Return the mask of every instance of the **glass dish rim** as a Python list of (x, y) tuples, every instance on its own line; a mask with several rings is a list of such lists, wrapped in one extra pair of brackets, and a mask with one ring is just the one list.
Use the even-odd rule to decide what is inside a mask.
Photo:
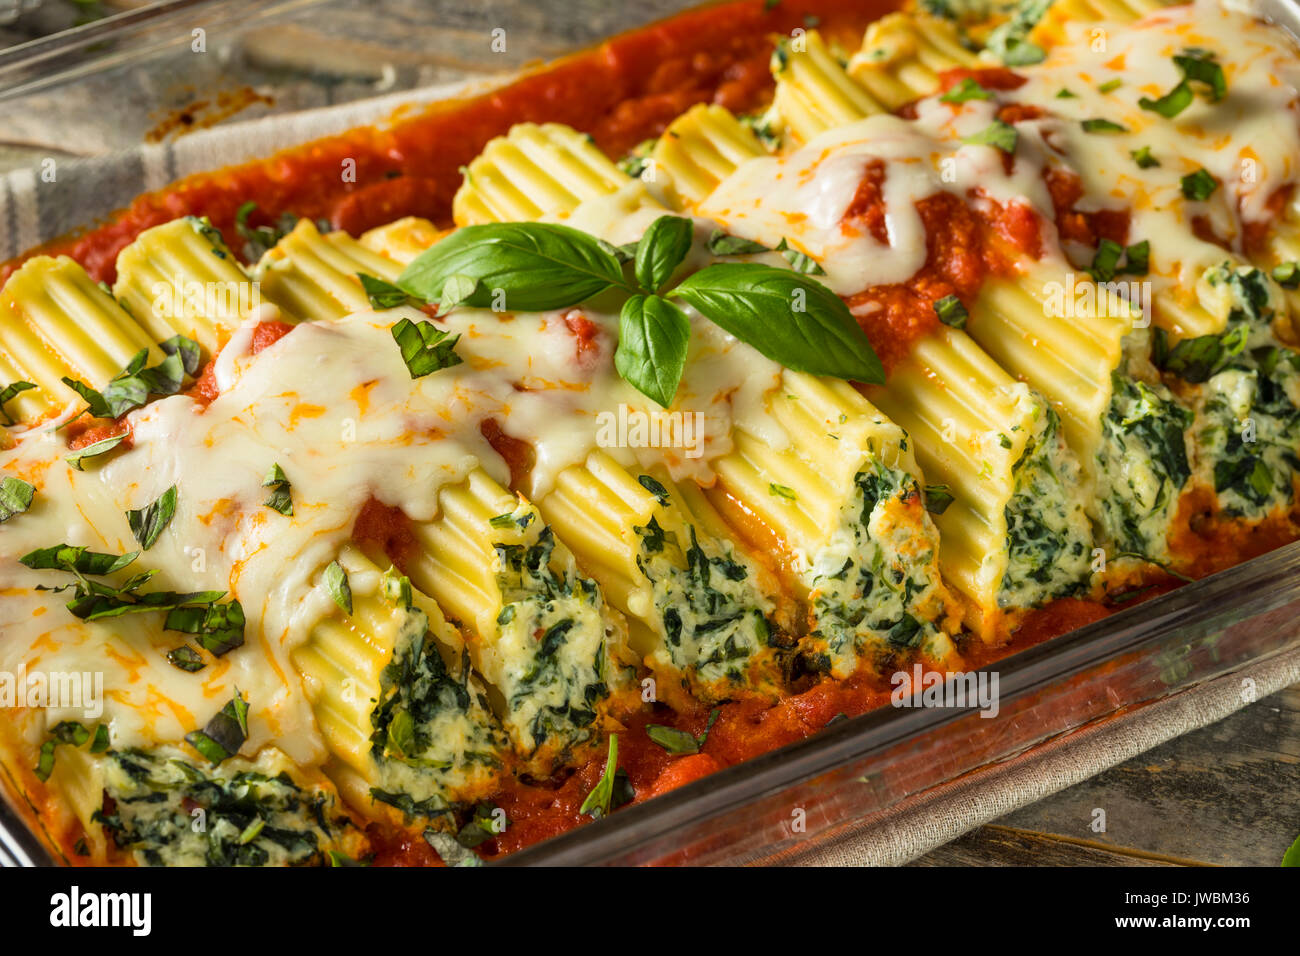
[[(576, 827), (490, 863), (497, 866), (601, 864), (672, 830), (717, 817), (847, 764), (932, 733), (979, 708), (975, 706), (946, 708), (878, 708), (685, 785), (597, 822)], [(1064, 680), (1089, 667), (1160, 642), (1173, 628), (1204, 623), (1239, 606), (1283, 600), (1287, 582), (1300, 579), (1300, 540), (993, 662), (980, 670), (997, 669), (1004, 703)], [(148, 6), (115, 14), (90, 24), (0, 50), (0, 102), (101, 69), (114, 62), (140, 55), (158, 46), (152, 43), (83, 65), (57, 69), (61, 59), (106, 41), (128, 41), (175, 17), (200, 11), (255, 10), (258, 19), (323, 0), (275, 0), (266, 4), (250, 4), (245, 0), (160, 0)], [(22, 796), (0, 782), (0, 865), (59, 865), (39, 831), (15, 804)], [(1249, 12), (1287, 31), (1293, 38), (1300, 37), (1300, 0), (1257, 0)], [(57, 68), (37, 81), (6, 87), (5, 75), (49, 61)], [(717, 0), (704, 0), (682, 10), (711, 5)], [(1256, 657), (1264, 660), (1283, 648)]]

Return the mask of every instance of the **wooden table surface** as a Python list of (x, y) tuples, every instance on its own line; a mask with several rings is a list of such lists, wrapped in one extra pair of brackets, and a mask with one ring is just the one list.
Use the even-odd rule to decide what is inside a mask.
[[(1186, 734), (1097, 776), (983, 826), (915, 861), (912, 865), (1091, 865), (1114, 866), (1179, 865), (1203, 866), (1226, 865), (1278, 866), (1284, 853), (1300, 833), (1300, 684), (1295, 684), (1205, 728)], [(1105, 811), (1105, 832), (1092, 829), (1097, 810)]]

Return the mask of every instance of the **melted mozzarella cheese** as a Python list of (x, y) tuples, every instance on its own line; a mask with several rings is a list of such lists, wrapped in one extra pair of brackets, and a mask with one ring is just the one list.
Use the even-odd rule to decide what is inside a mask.
[[(480, 433), (482, 419), (496, 417), (507, 433), (530, 443), (537, 453), (528, 494), (543, 496), (561, 470), (584, 460), (597, 443), (601, 414), (621, 405), (649, 415), (668, 415), (625, 383), (612, 368), (617, 318), (588, 310), (515, 315), (463, 309), (445, 318), (464, 363), (412, 380), (390, 331), (399, 319), (426, 320), (422, 313), (408, 308), (304, 324), (257, 355), (250, 354), (255, 318), (237, 330), (217, 361), (218, 396), (206, 409), (184, 394), (162, 399), (129, 414), (134, 446), (80, 472), (66, 465), (64, 440), (51, 429), (30, 432), (0, 458), (0, 467), (38, 486), (32, 510), (0, 526), (0, 671), (102, 672), (114, 747), (175, 742), (213, 716), (239, 690), (250, 703), (249, 753), (274, 744), (304, 766), (321, 762), (325, 753), (290, 655), (334, 605), (317, 580), (348, 539), (358, 512), (372, 496), (421, 522), (438, 516), (438, 491), (481, 467), (505, 485), (511, 470)], [(242, 603), (247, 618), (245, 644), (194, 675), (167, 662), (165, 652), (184, 643), (184, 634), (163, 632), (161, 611), (84, 623), (64, 608), (67, 597), (36, 589), (70, 582), (68, 573), (27, 570), (16, 559), (31, 550), (64, 542), (118, 554), (137, 549), (124, 512), (149, 505), (173, 484), (180, 490), (176, 513), (156, 543), (125, 574), (152, 567), (160, 572), (144, 589), (224, 590)], [(672, 413), (701, 415), (699, 455), (684, 448), (610, 448), (627, 463), (664, 464), (676, 478), (711, 480), (708, 461), (728, 452), (735, 410), (750, 414), (779, 382), (779, 366), (693, 313), (691, 355)], [(294, 514), (289, 517), (265, 506), (267, 472), (278, 463), (291, 484)], [(576, 318), (593, 324), (596, 332), (581, 346), (570, 325)], [(81, 712), (54, 710), (47, 719), (85, 719)], [(32, 743), (38, 744), (44, 728), (31, 726)]]

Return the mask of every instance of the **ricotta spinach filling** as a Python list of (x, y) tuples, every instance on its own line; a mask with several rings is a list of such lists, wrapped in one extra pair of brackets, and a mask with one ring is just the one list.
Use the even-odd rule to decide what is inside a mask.
[(1089, 570), (1092, 535), (1082, 499), (1080, 470), (1062, 435), (1058, 415), (1048, 405), (1041, 404), (1033, 422), (1033, 430), (1013, 471), (1013, 493), (1005, 509), (1007, 532), (1007, 563), (999, 590), (998, 603), (1001, 608), (1035, 607), (1055, 598), (1071, 594), (1081, 589)]
[(1148, 347), (1149, 336), (1135, 334), (1126, 346), (1126, 362), (1112, 373), (1112, 399), (1102, 419), (1102, 439), (1097, 455), (1097, 481), (1093, 507), (1102, 540), (1120, 554), (1138, 555), (1161, 564), (1169, 560), (1168, 535), (1181, 492), (1191, 474), (1185, 435), (1194, 417), (1153, 374), (1138, 376), (1142, 364), (1135, 357)]
[(322, 789), (303, 789), (284, 771), (274, 775), (250, 769), (233, 770), (233, 761), (217, 768), (201, 769), (175, 752), (133, 750), (109, 751), (104, 757), (105, 789), (113, 809), (97, 812), (94, 818), (105, 826), (118, 848), (130, 850), (142, 866), (293, 866), (325, 863), (331, 850), (348, 855), (361, 836), (347, 817), (336, 809), (334, 794)]
[(854, 491), (842, 505), (836, 528), (828, 543), (819, 550), (805, 576), (816, 623), (804, 640), (805, 655), (814, 669), (846, 678), (865, 664), (878, 663), (910, 651), (920, 651), (935, 660), (943, 660), (953, 649), (948, 635), (940, 629), (946, 602), (937, 566), (938, 532), (923, 508), (920, 488), (912, 474), (888, 466), (875, 457), (854, 477)]
[(1161, 335), (1153, 359), (1167, 374), (1187, 383), (1194, 402), (1195, 421), (1192, 431), (1193, 470), (1198, 480), (1214, 488), (1221, 512), (1229, 517), (1257, 520), (1294, 503), (1296, 474), (1300, 472), (1300, 354), (1280, 343), (1272, 329), (1275, 294), (1267, 277), (1257, 268), (1233, 268), (1226, 264), (1206, 272), (1205, 280), (1229, 303), (1225, 332), (1181, 341), (1171, 348)]
[(494, 777), (506, 742), (493, 716), (483, 689), (464, 654), (455, 673), (449, 668), (428, 629), (428, 619), (422, 610), (407, 606), (408, 620), (396, 639), (393, 655), (380, 677), (381, 696), (372, 714), (371, 753), (378, 767), (377, 784), (371, 790), (372, 798), (400, 809), (408, 817), (448, 813), (454, 804), (482, 791)]
[[(634, 527), (640, 546), (635, 562), (651, 586), (653, 605), (660, 620), (662, 645), (651, 654), (651, 664), (681, 673), (683, 684), (709, 703), (724, 699), (740, 688), (764, 685), (771, 676), (767, 671), (770, 634), (768, 619), (774, 604), (755, 586), (756, 569), (731, 546), (710, 536), (701, 537), (694, 525), (687, 523), (683, 530), (690, 540), (680, 541), (680, 532), (663, 529), (653, 516), (647, 525)], [(655, 491), (653, 479), (643, 476), (642, 483)], [(658, 485), (661, 500), (667, 501), (666, 491)]]
[(488, 676), (505, 698), (506, 713), (504, 723), (517, 748), (527, 757), (543, 746), (557, 754), (596, 736), (595, 724), (601, 702), (607, 697), (612, 666), (606, 645), (610, 636), (605, 603), (597, 583), (579, 573), (572, 555), (566, 550), (557, 554), (555, 536), (531, 505), (521, 505), (512, 516), (517, 533), (495, 544), (494, 573), (503, 601), (497, 619), (493, 655), (501, 670)]

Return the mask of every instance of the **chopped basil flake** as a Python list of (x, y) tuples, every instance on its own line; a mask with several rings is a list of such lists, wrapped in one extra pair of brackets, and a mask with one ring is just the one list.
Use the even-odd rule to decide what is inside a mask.
[(1189, 200), (1198, 201), (1203, 201), (1209, 198), (1216, 190), (1219, 184), (1217, 180), (1203, 168), (1201, 168), (1190, 174), (1183, 176), (1180, 181), (1183, 195)]
[(177, 485), (173, 485), (152, 503), (142, 509), (126, 511), (126, 515), (131, 531), (143, 550), (147, 551), (153, 546), (174, 515), (178, 496)]
[(1271, 272), (1272, 278), (1285, 289), (1294, 289), (1300, 286), (1300, 262), (1290, 261), (1275, 266)]
[(983, 87), (971, 77), (964, 77), (958, 85), (949, 90), (939, 98), (943, 103), (958, 104), (973, 100), (987, 100), (992, 98), (993, 93)]
[(35, 495), (35, 487), (27, 482), (11, 476), (6, 476), (0, 483), (0, 524), (19, 514), (26, 512), (31, 505)]
[(0, 418), (3, 418), (5, 424), (14, 425), (14, 420), (4, 408), (5, 404), (22, 392), (38, 388), (35, 384), (27, 381), (18, 381), (5, 386), (0, 392)]
[(961, 141), (965, 144), (972, 145), (985, 145), (995, 147), (1009, 154), (1014, 153), (1018, 140), (1018, 132), (1014, 127), (1001, 120), (997, 120), (980, 132)]
[(195, 730), (186, 735), (185, 740), (214, 765), (219, 764), (237, 753), (248, 737), (247, 704), (236, 688), (233, 698), (208, 723), (203, 730)]
[(948, 295), (935, 302), (933, 306), (935, 312), (940, 321), (947, 326), (960, 329), (965, 327), (968, 317), (968, 311), (956, 295)]
[(1144, 169), (1148, 168), (1159, 167), (1161, 163), (1151, 154), (1150, 146), (1143, 146), (1129, 153), (1139, 167)]
[(924, 502), (926, 510), (933, 514), (939, 515), (943, 514), (955, 499), (949, 487), (945, 484), (927, 484), (924, 488)]
[(412, 379), (420, 378), (439, 370), (456, 366), (464, 360), (453, 350), (461, 337), (439, 329), (428, 321), (412, 322), (408, 319), (403, 319), (392, 327), (391, 333), (401, 352), (402, 358)]
[(663, 725), (653, 724), (646, 724), (647, 736), (671, 755), (689, 755), (699, 753), (701, 747), (695, 736), (685, 731)]
[(390, 309), (409, 304), (423, 304), (423, 302), (415, 299), (402, 288), (379, 278), (363, 273), (356, 273), (372, 307), (378, 310)]
[(280, 465), (277, 463), (272, 465), (264, 479), (263, 486), (271, 489), (271, 493), (262, 504), (286, 516), (292, 516), (294, 512), (291, 494), (291, 485)]
[(127, 438), (128, 433), (124, 431), (120, 434), (106, 438), (74, 451), (71, 455), (65, 457), (66, 462), (77, 470), (84, 470), (82, 462), (86, 459), (98, 457), (114, 449)]
[(1085, 132), (1115, 132), (1122, 133), (1128, 131), (1126, 127), (1113, 121), (1102, 118), (1092, 118), (1081, 121), (1081, 125)]
[(167, 652), (166, 659), (174, 666), (183, 671), (193, 673), (201, 670), (207, 665), (200, 653), (189, 645), (183, 645)]
[(323, 579), (326, 589), (336, 604), (350, 616), (353, 612), (353, 603), (352, 594), (346, 570), (336, 561), (332, 561), (325, 571)]
[(1194, 102), (1194, 94), (1188, 82), (1184, 79), (1162, 97), (1154, 99), (1144, 96), (1139, 99), (1139, 105), (1142, 109), (1154, 112), (1168, 119), (1174, 118)]

